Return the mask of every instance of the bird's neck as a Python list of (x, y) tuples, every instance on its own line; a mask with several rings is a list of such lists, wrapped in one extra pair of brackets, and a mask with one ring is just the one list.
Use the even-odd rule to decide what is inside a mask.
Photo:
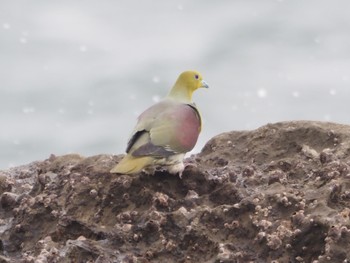
[(175, 84), (173, 88), (171, 90), (168, 95), (168, 97), (185, 103), (192, 103), (192, 97), (193, 91), (192, 91), (186, 87), (185, 87), (180, 84)]

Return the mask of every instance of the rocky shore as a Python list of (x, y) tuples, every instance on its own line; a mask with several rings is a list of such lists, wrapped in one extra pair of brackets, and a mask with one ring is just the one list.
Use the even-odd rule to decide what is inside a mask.
[(331, 123), (299, 121), (269, 124), (253, 131), (236, 131), (220, 134), (209, 141), (200, 153), (186, 159), (187, 166), (181, 178), (164, 173), (158, 173), (153, 176), (139, 175), (113, 175), (108, 172), (122, 157), (106, 155), (83, 157), (79, 155), (51, 156), (46, 160), (38, 161), (22, 166), (0, 171), (0, 262), (49, 262), (220, 262), (350, 262), (350, 126)]

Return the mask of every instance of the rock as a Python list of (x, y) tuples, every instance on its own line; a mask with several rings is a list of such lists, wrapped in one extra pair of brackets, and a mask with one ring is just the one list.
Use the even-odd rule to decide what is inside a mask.
[(271, 124), (252, 131), (237, 131), (220, 134), (209, 141), (200, 153), (187, 159), (187, 166), (181, 179), (163, 172), (151, 176), (143, 175), (113, 175), (108, 172), (122, 156), (99, 155), (86, 158), (79, 155), (52, 156), (44, 161), (0, 171), (0, 262), (7, 262), (324, 262), (349, 262), (350, 255), (350, 126), (331, 123), (297, 121)]
[(16, 205), (18, 197), (19, 196), (15, 194), (10, 192), (4, 192), (0, 197), (0, 203), (2, 208), (5, 209), (13, 207)]
[(0, 173), (0, 196), (3, 192), (10, 191), (11, 191), (12, 187), (11, 182), (10, 183), (6, 175)]
[(10, 261), (10, 259), (0, 255), (0, 263), (9, 263)]

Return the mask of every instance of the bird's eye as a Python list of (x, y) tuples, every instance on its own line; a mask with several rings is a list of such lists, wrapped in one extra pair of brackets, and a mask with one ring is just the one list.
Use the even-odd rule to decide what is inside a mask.
[(199, 80), (197, 79), (199, 79), (199, 75), (196, 74), (195, 77), (195, 79)]

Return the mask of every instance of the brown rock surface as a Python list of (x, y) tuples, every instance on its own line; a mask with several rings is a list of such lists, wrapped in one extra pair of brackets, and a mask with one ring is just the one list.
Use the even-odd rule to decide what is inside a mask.
[(350, 262), (350, 126), (328, 123), (298, 121), (270, 124), (253, 131), (230, 132), (219, 135), (208, 142), (200, 154), (187, 158), (188, 165), (182, 179), (161, 172), (153, 176), (139, 175), (111, 175), (109, 171), (121, 156), (102, 155), (85, 158), (77, 155), (53, 156), (46, 160), (0, 172), (0, 262), (215, 262)]

